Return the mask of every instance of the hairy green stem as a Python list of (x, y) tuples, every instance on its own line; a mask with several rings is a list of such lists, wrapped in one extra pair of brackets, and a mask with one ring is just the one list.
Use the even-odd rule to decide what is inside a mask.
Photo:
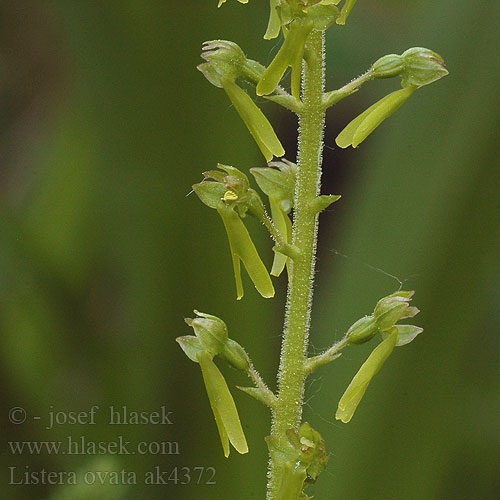
[[(297, 429), (301, 419), (306, 372), (305, 367), (310, 318), (316, 251), (318, 212), (311, 208), (311, 203), (319, 193), (321, 173), (321, 162), (323, 146), (324, 110), (322, 99), (324, 83), (324, 70), (323, 33), (319, 31), (312, 31), (307, 40), (308, 57), (303, 66), (303, 105), (299, 117), (299, 148), (297, 180), (294, 201), (293, 243), (300, 251), (300, 255), (290, 263), (286, 316), (278, 380), (279, 395), (273, 413), (271, 434), (280, 440), (286, 440), (285, 431), (290, 428)], [(284, 466), (271, 458), (267, 499), (277, 500)]]
[(307, 375), (311, 373), (318, 368), (326, 364), (327, 364), (341, 356), (340, 350), (349, 345), (349, 341), (346, 336), (339, 341), (321, 354), (307, 359), (305, 363), (305, 371)]
[(372, 79), (373, 75), (371, 71), (367, 71), (367, 72), (353, 80), (339, 89), (328, 92), (324, 94), (323, 99), (323, 105), (325, 109), (327, 109), (346, 97), (358, 91), (360, 86), (364, 83)]

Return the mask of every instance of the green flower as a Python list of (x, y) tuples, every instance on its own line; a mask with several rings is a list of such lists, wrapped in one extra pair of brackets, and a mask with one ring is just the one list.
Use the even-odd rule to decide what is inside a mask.
[(274, 297), (274, 289), (268, 272), (259, 256), (257, 251), (246, 228), (241, 219), (248, 213), (261, 220), (265, 212), (263, 204), (257, 192), (249, 187), (248, 179), (245, 174), (234, 167), (218, 164), (219, 169), (225, 171), (213, 170), (204, 173), (206, 179), (214, 179), (215, 182), (205, 180), (192, 186), (194, 191), (203, 203), (212, 208), (216, 209), (223, 221), (229, 241), (233, 263), (238, 299), (243, 298), (243, 289), (240, 265), (242, 261), (258, 292), (265, 298)]
[(350, 421), (371, 380), (381, 367), (396, 346), (402, 346), (408, 344), (422, 332), (422, 328), (412, 325), (396, 325), (398, 321), (416, 316), (419, 312), (418, 308), (409, 305), (414, 293), (413, 291), (398, 291), (379, 300), (376, 305), (373, 314), (362, 318), (353, 324), (349, 329), (346, 335), (350, 345), (366, 343), (377, 333), (380, 333), (383, 340), (373, 351), (355, 376), (343, 395), (339, 403), (336, 418), (345, 423)]
[(246, 92), (236, 84), (236, 79), (240, 77), (247, 79), (260, 78), (263, 73), (256, 62), (247, 59), (239, 46), (232, 42), (218, 40), (204, 43), (202, 56), (207, 62), (201, 64), (196, 68), (215, 86), (224, 89), (230, 100), (256, 142), (267, 161), (271, 161), (273, 156), (282, 157), (285, 152), (269, 121)]
[(392, 54), (387, 55), (377, 60), (366, 74), (370, 78), (381, 79), (401, 76), (402, 89), (391, 93), (380, 100), (348, 124), (336, 138), (337, 145), (344, 149), (350, 146), (355, 148), (386, 119), (394, 113), (401, 105), (405, 103), (418, 88), (434, 82), (448, 74), (441, 56), (431, 50), (419, 47), (415, 47), (405, 51), (402, 55)]

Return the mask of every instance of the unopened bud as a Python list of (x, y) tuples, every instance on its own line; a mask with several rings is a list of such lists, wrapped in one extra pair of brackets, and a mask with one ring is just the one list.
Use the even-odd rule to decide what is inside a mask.
[(428, 49), (419, 47), (407, 49), (402, 55), (404, 61), (405, 67), (402, 73), (402, 83), (403, 87), (415, 86), (418, 87), (427, 85), (445, 76), (449, 73), (446, 69), (443, 58), (438, 54)]
[(234, 42), (223, 40), (214, 40), (212, 41), (204, 42), (202, 49), (202, 58), (212, 65), (218, 74), (222, 77), (234, 80), (240, 76), (243, 72), (242, 68), (244, 67), (246, 60), (246, 56), (240, 47)]
[(400, 320), (406, 318), (415, 316), (419, 311), (417, 308), (408, 306), (414, 292), (398, 292), (381, 299), (376, 305), (373, 316), (380, 331), (384, 332), (390, 329)]
[(220, 319), (211, 315), (195, 311), (198, 317), (193, 319), (188, 318), (185, 320), (187, 324), (193, 328), (196, 336), (205, 350), (209, 351), (213, 355), (219, 354), (223, 351), (228, 339), (228, 334), (226, 324)]

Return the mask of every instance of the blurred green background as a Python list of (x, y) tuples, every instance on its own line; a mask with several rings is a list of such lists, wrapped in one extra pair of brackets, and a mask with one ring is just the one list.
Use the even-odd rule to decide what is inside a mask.
[[(268, 64), (279, 44), (261, 40), (267, 21), (268, 2), (254, 1), (245, 6), (230, 1), (217, 11), (215, 1), (5, 0), (0, 7), (0, 407), (2, 427), (2, 500), (47, 499), (264, 499), (267, 458), (263, 436), (270, 432), (267, 411), (242, 393), (235, 396), (251, 450), (249, 455), (224, 460), (198, 366), (188, 360), (173, 339), (190, 333), (183, 320), (194, 308), (224, 317), (234, 338), (245, 345), (266, 380), (273, 386), (278, 360), (285, 289), (284, 277), (277, 282), (277, 298), (271, 301), (260, 298), (247, 279), (245, 299), (236, 303), (228, 246), (220, 219), (188, 192), (217, 161), (247, 169), (264, 161), (223, 92), (208, 84), (196, 69), (202, 41), (221, 37), (239, 43), (249, 56)], [(373, 345), (348, 350), (339, 361), (319, 371), (309, 380), (305, 418), (326, 437), (331, 458), (326, 472), (309, 491), (316, 499), (349, 500), (500, 499), (500, 439), (499, 196), (499, 1), (444, 0), (404, 3), (382, 0), (357, 3), (347, 26), (328, 31), (328, 89), (337, 88), (364, 71), (381, 55), (420, 45), (443, 55), (451, 75), (418, 93), (356, 151), (337, 149), (333, 139), (350, 119), (398, 84), (392, 81), (372, 82), (328, 112), (323, 192), (344, 195), (322, 218), (311, 339), (313, 353), (327, 347), (382, 297), (402, 287), (417, 290), (414, 302), (422, 311), (417, 321), (426, 330), (412, 345), (396, 351), (370, 387), (352, 422), (347, 426), (334, 420), (338, 399)], [(179, 455), (66, 456), (61, 453), (13, 454), (9, 441), (65, 441), (69, 435), (91, 441), (178, 442)], [(8, 484), (42, 468), (53, 471), (132, 471), (137, 474), (137, 485), (99, 487)], [(172, 410), (172, 425), (108, 425), (111, 405), (134, 411)], [(294, 159), (295, 118), (259, 100), (287, 147), (289, 159)], [(95, 425), (48, 425), (50, 412), (88, 412), (93, 405), (100, 406)], [(177, 466), (178, 484), (144, 485), (146, 471), (173, 471)], [(271, 260), (270, 244), (255, 222), (248, 224), (268, 265)], [(10, 408), (25, 408), (27, 421), (19, 426), (8, 421)], [(194, 467), (203, 467), (202, 484), (216, 468), (215, 485), (198, 484)], [(223, 369), (231, 385), (246, 383), (241, 373)]]

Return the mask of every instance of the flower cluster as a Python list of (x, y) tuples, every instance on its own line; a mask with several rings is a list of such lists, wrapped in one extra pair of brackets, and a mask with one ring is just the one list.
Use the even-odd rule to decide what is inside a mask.
[(281, 499), (299, 499), (312, 498), (306, 496), (303, 490), (307, 483), (314, 482), (325, 467), (328, 461), (325, 442), (320, 433), (305, 422), (297, 430), (289, 428), (286, 432), (286, 440), (281, 440), (274, 436), (268, 436), (266, 440), (271, 456), (279, 459), (283, 463), (284, 470), (278, 496)]
[(248, 447), (235, 404), (224, 377), (213, 361), (214, 356), (219, 355), (228, 361), (231, 365), (240, 370), (247, 371), (251, 365), (248, 356), (242, 347), (236, 342), (228, 337), (228, 332), (225, 323), (216, 316), (194, 311), (197, 317), (193, 319), (187, 318), (186, 323), (193, 328), (196, 336), (183, 336), (176, 339), (186, 355), (200, 366), (207, 393), (219, 432), (224, 453), (227, 458), (229, 454), (229, 443), (231, 443), (238, 452), (243, 454), (248, 452)]
[(413, 291), (399, 291), (378, 301), (373, 314), (360, 319), (350, 327), (346, 335), (346, 339), (349, 344), (359, 344), (367, 342), (377, 334), (381, 334), (383, 340), (373, 351), (357, 373), (344, 393), (339, 403), (336, 418), (345, 423), (350, 421), (368, 386), (373, 377), (380, 369), (395, 347), (406, 345), (422, 332), (422, 328), (412, 325), (397, 325), (396, 323), (402, 319), (411, 318), (418, 314), (419, 309), (409, 304), (414, 293)]
[(339, 147), (344, 148), (351, 146), (355, 148), (371, 134), (383, 121), (389, 117), (410, 98), (418, 88), (430, 84), (448, 74), (442, 58), (434, 52), (428, 49), (417, 47), (406, 50), (402, 55), (392, 54), (384, 56), (374, 63), (367, 74), (371, 78), (380, 79), (401, 76), (402, 89), (393, 92), (378, 101), (349, 123), (337, 137), (336, 142)]

